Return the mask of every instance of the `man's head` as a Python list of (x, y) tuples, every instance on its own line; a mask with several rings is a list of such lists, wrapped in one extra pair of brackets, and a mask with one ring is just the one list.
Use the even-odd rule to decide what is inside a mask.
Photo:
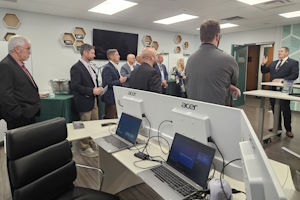
[(155, 49), (151, 47), (148, 47), (144, 48), (144, 49), (141, 54), (142, 60), (143, 62), (147, 63), (153, 67), (153, 66), (156, 61), (157, 57), (157, 53)]
[(159, 53), (157, 60), (158, 63), (161, 64), (163, 63), (164, 59), (162, 55), (160, 54)]
[(120, 57), (120, 56), (117, 49), (108, 49), (107, 52), (107, 58), (113, 62), (117, 64), (119, 63)]
[(12, 36), (8, 42), (8, 51), (16, 60), (21, 61), (26, 61), (29, 57), (31, 53), (31, 47), (30, 43), (26, 38), (22, 36), (16, 35), (17, 36)]
[(289, 48), (287, 47), (281, 47), (278, 52), (278, 58), (281, 60), (287, 57), (288, 57), (289, 53)]
[(142, 59), (141, 55), (137, 55), (136, 57), (136, 61), (140, 64), (142, 63)]
[(127, 62), (131, 65), (133, 65), (135, 62), (135, 55), (133, 54), (128, 54), (127, 57)]
[(80, 51), (80, 52), (82, 59), (88, 62), (94, 60), (95, 56), (95, 50), (94, 46), (87, 44), (83, 44), (82, 46), (81, 44)]
[(217, 48), (218, 46), (221, 38), (220, 31), (220, 26), (219, 22), (218, 22), (214, 20), (207, 20), (202, 23), (200, 27), (200, 39), (202, 43), (209, 43), (214, 44)]

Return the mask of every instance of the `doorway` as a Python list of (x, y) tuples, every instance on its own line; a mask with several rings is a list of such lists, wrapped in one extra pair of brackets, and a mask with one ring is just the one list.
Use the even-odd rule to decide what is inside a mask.
[(257, 89), (258, 80), (259, 66), (260, 48), (260, 46), (258, 45), (250, 45), (252, 46), (248, 46), (248, 56), (246, 80), (246, 91), (255, 90)]

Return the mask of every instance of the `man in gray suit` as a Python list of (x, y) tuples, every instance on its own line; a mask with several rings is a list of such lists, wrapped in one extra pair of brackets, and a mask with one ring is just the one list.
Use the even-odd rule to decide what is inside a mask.
[(231, 104), (231, 95), (240, 96), (240, 90), (236, 87), (238, 75), (238, 66), (232, 56), (228, 55), (219, 49), (218, 46), (221, 38), (220, 31), (220, 25), (217, 21), (211, 20), (207, 20), (200, 26), (200, 33), (201, 45), (198, 51), (191, 55), (187, 62), (186, 69), (186, 85), (187, 97), (190, 99), (223, 105), (230, 106)]
[(131, 72), (135, 69), (136, 69), (136, 66), (134, 65), (135, 61), (135, 55), (133, 54), (128, 54), (127, 57), (127, 63), (122, 66), (120, 72), (121, 76), (126, 77), (127, 77), (127, 78), (126, 82), (122, 84), (122, 86), (129, 87), (129, 80)]

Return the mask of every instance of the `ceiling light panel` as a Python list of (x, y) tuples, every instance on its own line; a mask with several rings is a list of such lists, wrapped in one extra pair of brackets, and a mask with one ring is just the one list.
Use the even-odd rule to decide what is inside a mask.
[(197, 16), (195, 16), (187, 14), (182, 14), (178, 15), (171, 17), (155, 21), (153, 22), (156, 23), (163, 24), (167, 25), (176, 23), (185, 21), (190, 20), (197, 18), (199, 17)]
[(137, 5), (137, 3), (123, 0), (107, 0), (102, 3), (87, 11), (103, 14), (110, 15), (112, 15), (119, 12), (132, 7), (136, 5)]

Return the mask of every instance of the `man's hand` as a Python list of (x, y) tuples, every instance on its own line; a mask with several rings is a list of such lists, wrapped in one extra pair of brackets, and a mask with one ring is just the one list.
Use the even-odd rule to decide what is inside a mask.
[(264, 65), (268, 62), (268, 56), (264, 56), (262, 62), (263, 66)]
[(121, 76), (120, 79), (119, 79), (121, 84), (125, 82), (126, 82), (127, 78), (128, 77), (125, 77)]
[(169, 87), (168, 86), (167, 81), (165, 80), (162, 81), (162, 86), (165, 88)]
[(103, 91), (104, 89), (101, 87), (97, 87), (93, 88), (93, 94), (96, 96), (100, 95)]
[(39, 93), (39, 97), (41, 98), (45, 98), (49, 96), (48, 95), (43, 93)]
[(241, 96), (241, 92), (240, 89), (233, 85), (230, 85), (231, 92), (237, 97), (240, 97)]

